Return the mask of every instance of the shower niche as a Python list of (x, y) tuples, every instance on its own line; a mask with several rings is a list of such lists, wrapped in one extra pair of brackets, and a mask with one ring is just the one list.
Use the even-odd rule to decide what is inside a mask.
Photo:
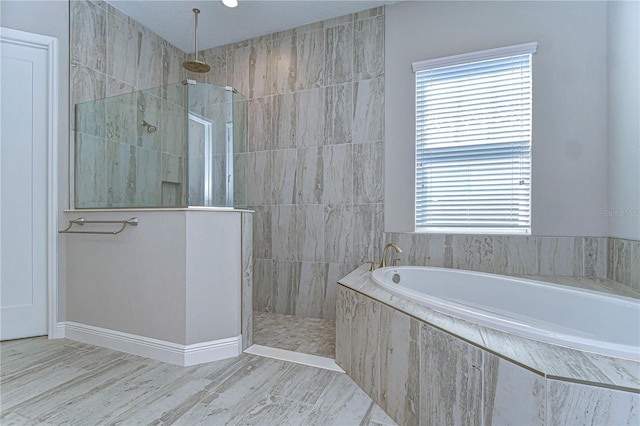
[(246, 98), (229, 87), (187, 81), (181, 83), (125, 94), (79, 104), (75, 108), (75, 205), (76, 209), (183, 207), (246, 207), (246, 185), (247, 143), (246, 132), (247, 110)]

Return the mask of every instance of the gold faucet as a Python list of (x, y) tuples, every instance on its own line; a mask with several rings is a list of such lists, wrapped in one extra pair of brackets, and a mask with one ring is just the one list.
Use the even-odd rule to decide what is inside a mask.
[(386, 267), (386, 262), (387, 252), (390, 247), (394, 249), (397, 253), (401, 253), (403, 252), (397, 244), (393, 243), (388, 243), (384, 248), (381, 262), (378, 268), (382, 268)]

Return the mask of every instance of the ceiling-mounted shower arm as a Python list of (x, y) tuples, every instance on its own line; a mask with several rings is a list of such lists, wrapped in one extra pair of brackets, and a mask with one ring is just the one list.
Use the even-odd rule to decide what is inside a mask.
[(210, 71), (210, 66), (203, 61), (199, 61), (199, 50), (198, 41), (199, 37), (198, 28), (198, 15), (200, 12), (200, 10), (196, 8), (193, 9), (194, 14), (195, 26), (195, 59), (191, 61), (187, 61), (183, 62), (183, 67), (188, 71), (199, 73), (205, 73)]
[(200, 12), (200, 10), (194, 7), (193, 11), (195, 15), (195, 32), (194, 30), (195, 36), (195, 61), (198, 62), (199, 50), (199, 39), (198, 20), (198, 16)]

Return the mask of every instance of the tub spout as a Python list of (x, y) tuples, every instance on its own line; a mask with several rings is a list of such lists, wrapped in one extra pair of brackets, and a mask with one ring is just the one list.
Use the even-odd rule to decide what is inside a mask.
[[(387, 252), (390, 247), (394, 249), (397, 253), (401, 253), (403, 252), (397, 244), (393, 243), (388, 243), (384, 248), (381, 262), (379, 266), (379, 268), (383, 268), (387, 266), (386, 265)], [(394, 266), (395, 264), (395, 259), (394, 261)]]

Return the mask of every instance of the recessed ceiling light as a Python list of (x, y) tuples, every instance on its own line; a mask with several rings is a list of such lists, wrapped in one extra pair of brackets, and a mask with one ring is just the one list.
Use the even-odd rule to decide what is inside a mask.
[(238, 5), (238, 1), (236, 0), (222, 0), (223, 4), (228, 7), (233, 8), (237, 6)]

